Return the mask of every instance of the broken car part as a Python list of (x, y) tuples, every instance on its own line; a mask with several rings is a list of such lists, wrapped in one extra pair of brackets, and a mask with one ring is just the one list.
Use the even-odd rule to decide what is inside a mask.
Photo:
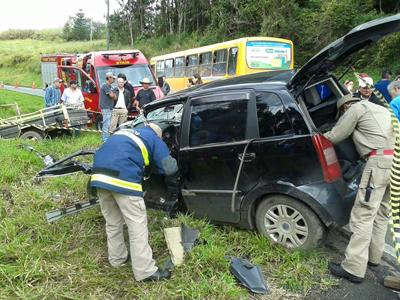
[(231, 260), (230, 270), (237, 280), (247, 288), (254, 293), (259, 294), (265, 294), (269, 291), (263, 275), (260, 266), (256, 266), (252, 264), (246, 259), (239, 258), (228, 256), (227, 258)]
[(55, 159), (50, 155), (47, 155), (40, 152), (33, 148), (32, 146), (24, 144), (20, 144), (19, 147), (20, 147), (30, 152), (31, 152), (35, 153), (38, 157), (42, 159), (46, 167), (54, 163)]
[(58, 220), (70, 215), (76, 214), (76, 213), (96, 206), (99, 205), (98, 199), (92, 199), (86, 202), (84, 202), (76, 203), (75, 205), (65, 208), (54, 210), (46, 213), (46, 218), (48, 223), (50, 223)]
[(68, 175), (73, 173), (82, 172), (86, 174), (91, 174), (92, 170), (92, 166), (88, 164), (74, 160), (74, 158), (81, 156), (93, 155), (97, 150), (81, 150), (74, 153), (62, 159), (52, 163), (48, 165), (43, 169), (36, 174), (35, 178), (42, 177), (52, 177)]

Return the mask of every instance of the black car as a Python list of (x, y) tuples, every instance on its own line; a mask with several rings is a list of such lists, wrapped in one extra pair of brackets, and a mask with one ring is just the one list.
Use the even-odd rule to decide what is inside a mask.
[[(350, 138), (339, 145), (333, 146), (322, 134), (336, 124), (336, 102), (348, 92), (331, 72), (353, 53), (390, 33), (400, 30), (400, 15), (390, 17), (372, 21), (359, 26), (321, 51), (299, 70), (263, 72), (210, 83), (170, 95), (163, 100), (152, 102), (144, 108), (147, 121), (157, 122), (163, 129), (163, 137), (179, 164), (179, 177), (167, 182), (153, 174), (145, 182), (147, 203), (162, 206), (177, 200), (178, 206), (197, 217), (205, 217), (216, 223), (233, 225), (258, 231), (276, 242), (289, 247), (312, 248), (323, 239), (327, 228), (333, 225), (346, 225), (357, 190), (364, 163), (357, 153)], [(124, 127), (141, 127), (146, 121), (143, 117), (124, 125)]]
[[(397, 15), (360, 25), (316, 55), (298, 71), (281, 71), (258, 73), (210, 83), (197, 88), (170, 95), (165, 100), (153, 102), (144, 108), (147, 121), (155, 121), (162, 126), (164, 139), (178, 162), (180, 171), (178, 199), (189, 212), (198, 217), (205, 217), (217, 223), (230, 224), (250, 229), (257, 228), (260, 233), (285, 246), (307, 248), (315, 246), (323, 239), (326, 228), (332, 225), (345, 225), (348, 221), (362, 170), (363, 164), (350, 139), (334, 147), (322, 134), (333, 127), (336, 122), (336, 101), (348, 93), (331, 72), (351, 54), (384, 36), (400, 29), (400, 16)], [(161, 180), (151, 183), (151, 176), (147, 183), (148, 188), (147, 201), (165, 201), (169, 192), (160, 186)], [(143, 126), (139, 118), (133, 126)]]

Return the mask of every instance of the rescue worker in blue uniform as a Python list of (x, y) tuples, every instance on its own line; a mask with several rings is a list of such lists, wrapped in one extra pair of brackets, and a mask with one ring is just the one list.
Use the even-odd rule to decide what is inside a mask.
[(175, 159), (170, 156), (168, 146), (162, 141), (162, 131), (158, 125), (151, 123), (147, 126), (139, 129), (123, 129), (118, 131), (107, 140), (96, 153), (94, 157), (93, 172), (91, 179), (91, 186), (96, 188), (98, 195), (102, 213), (106, 221), (106, 227), (108, 250), (108, 260), (112, 266), (119, 267), (128, 261), (129, 257), (123, 234), (123, 227), (124, 221), (128, 228), (130, 247), (130, 254), (134, 276), (137, 281), (154, 281), (169, 278), (171, 273), (167, 270), (158, 269), (152, 256), (152, 250), (148, 242), (147, 214), (143, 196), (142, 185), (143, 175), (145, 167), (152, 164), (159, 174), (170, 175), (177, 173), (177, 164)]

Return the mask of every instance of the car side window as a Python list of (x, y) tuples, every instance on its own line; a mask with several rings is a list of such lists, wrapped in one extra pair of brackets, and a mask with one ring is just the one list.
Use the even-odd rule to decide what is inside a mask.
[(235, 100), (233, 101), (229, 101), (209, 103), (200, 103), (192, 107), (191, 114), (190, 127), (189, 142), (190, 146), (197, 146), (206, 144), (228, 142), (232, 142), (244, 140), (246, 135), (247, 106), (248, 100)]
[(294, 133), (292, 126), (282, 102), (278, 95), (272, 93), (259, 93), (256, 97), (257, 116), (258, 122), (259, 134), (260, 138), (264, 138), (277, 136), (290, 134)]

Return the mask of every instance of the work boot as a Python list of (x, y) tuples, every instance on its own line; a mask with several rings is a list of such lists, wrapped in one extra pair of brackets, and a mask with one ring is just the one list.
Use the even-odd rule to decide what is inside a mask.
[(374, 267), (378, 267), (380, 264), (379, 263), (375, 263), (368, 261), (368, 266)]
[(338, 277), (344, 278), (354, 283), (361, 283), (363, 280), (363, 278), (356, 276), (350, 273), (343, 269), (341, 265), (336, 263), (330, 262), (328, 266), (329, 269), (331, 273), (332, 274)]
[(168, 270), (166, 270), (158, 269), (155, 273), (148, 277), (142, 280), (144, 282), (153, 281), (157, 281), (161, 280), (168, 279), (171, 277), (171, 272)]

